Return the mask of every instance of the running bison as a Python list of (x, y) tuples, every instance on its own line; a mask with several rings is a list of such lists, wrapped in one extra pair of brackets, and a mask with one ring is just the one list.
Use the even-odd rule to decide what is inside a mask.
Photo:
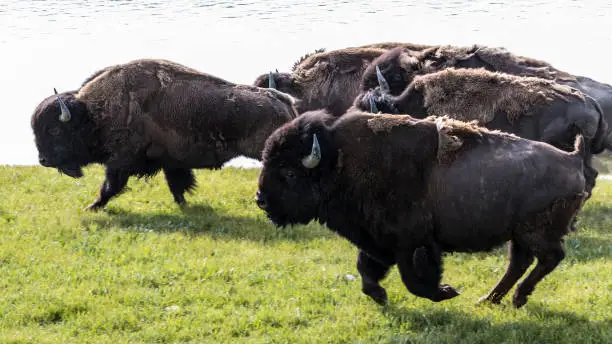
[(527, 140), (507, 133), (490, 131), (470, 123), (453, 120), (446, 117), (418, 119), (405, 115), (375, 115), (353, 110), (326, 126), (320, 116), (303, 115), (277, 129), (266, 142), (256, 201), (275, 225), (304, 224), (316, 219), (360, 248), (356, 266), (362, 277), (362, 291), (381, 305), (387, 302), (386, 291), (378, 284), (396, 262), (403, 282), (411, 293), (437, 302), (457, 296), (458, 292), (450, 285), (440, 285), (442, 270), (442, 251), (487, 251), (510, 240), (510, 264), (505, 275), (484, 299), (497, 304), (538, 257), (537, 265), (517, 287), (513, 300), (515, 307), (524, 305), (538, 282), (553, 270), (564, 257), (563, 238), (585, 198), (582, 162), (586, 149), (583, 138), (578, 134), (575, 151), (568, 153), (542, 142)]
[(235, 84), (170, 61), (144, 59), (108, 67), (97, 72), (84, 82), (80, 90), (53, 95), (42, 101), (34, 111), (31, 121), (41, 165), (55, 168), (73, 178), (82, 177), (82, 167), (91, 163), (105, 164), (106, 178), (101, 187), (97, 200), (86, 208), (92, 210), (104, 207), (111, 198), (123, 190), (130, 176), (152, 176), (163, 169), (170, 190), (177, 204), (185, 203), (184, 192), (193, 190), (196, 186), (192, 168), (220, 168), (224, 162), (241, 155), (260, 160), (266, 138), (276, 129), (297, 116), (292, 97), (273, 90)]
[(392, 42), (384, 42), (330, 51), (326, 52), (325, 49), (318, 49), (312, 54), (308, 54), (300, 58), (293, 66), (291, 73), (270, 72), (259, 76), (254, 82), (254, 86), (274, 88), (291, 95), (297, 99), (296, 106), (299, 113), (325, 108), (331, 113), (337, 116), (341, 115), (348, 109), (359, 92), (363, 73), (367, 66), (375, 59), (390, 49), (399, 47), (405, 51), (415, 52), (430, 48), (433, 46), (419, 44)]
[(324, 108), (337, 116), (342, 115), (352, 104), (359, 91), (363, 72), (369, 63), (388, 50), (377, 48), (348, 48), (346, 49), (315, 53), (294, 66), (294, 70), (290, 73), (270, 73), (259, 76), (254, 82), (254, 86), (274, 88), (290, 95), (297, 99), (296, 106), (299, 113)]
[(607, 130), (607, 124), (601, 109), (596, 101), (573, 88), (552, 81), (534, 77), (524, 77), (480, 69), (456, 69), (452, 67), (438, 72), (415, 76), (405, 90), (398, 96), (391, 95), (391, 84), (379, 73), (380, 86), (357, 97), (354, 105), (361, 110), (397, 114), (408, 114), (417, 118), (424, 118), (430, 115), (446, 116), (463, 121), (477, 121), (488, 128), (512, 133), (524, 138), (546, 142), (567, 151), (573, 151), (575, 137), (579, 132), (586, 139), (589, 153), (585, 155), (585, 174), (588, 194), (593, 189), (598, 172), (592, 167), (592, 154), (600, 153), (604, 148), (603, 144)]
[[(601, 107), (607, 124), (612, 122), (612, 86), (581, 76), (575, 76), (563, 71), (558, 70), (546, 62), (526, 57), (515, 55), (502, 48), (475, 45), (470, 47), (437, 46), (416, 51), (410, 51), (400, 48), (395, 48), (387, 51), (371, 63), (363, 74), (361, 90), (367, 91), (378, 86), (377, 67), (389, 84), (389, 94), (398, 95), (403, 92), (416, 76), (435, 72), (448, 68), (484, 68), (490, 71), (499, 72), (520, 76), (536, 77), (548, 80), (577, 89), (593, 98)], [(612, 126), (608, 126), (603, 141), (603, 149), (612, 149)]]

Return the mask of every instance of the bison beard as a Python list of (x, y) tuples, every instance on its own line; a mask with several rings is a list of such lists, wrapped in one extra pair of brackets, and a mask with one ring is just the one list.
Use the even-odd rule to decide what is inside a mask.
[[(354, 110), (332, 122), (325, 122), (315, 114), (305, 114), (275, 131), (267, 140), (256, 200), (259, 206), (279, 226), (316, 220), (350, 241), (360, 249), (356, 266), (362, 278), (362, 291), (381, 305), (387, 302), (386, 290), (379, 283), (396, 263), (404, 285), (412, 294), (438, 302), (460, 295), (451, 285), (441, 285), (443, 252), (463, 252), (486, 251), (510, 241), (510, 262), (506, 274), (484, 299), (497, 304), (525, 272), (534, 259), (538, 259), (536, 267), (517, 287), (513, 299), (516, 308), (524, 305), (538, 282), (554, 269), (563, 258), (562, 239), (585, 199), (582, 160), (586, 150), (583, 137), (578, 136), (574, 152), (564, 152), (544, 143), (531, 141), (453, 120), (428, 118), (417, 120), (409, 116), (373, 115)], [(308, 157), (318, 157), (313, 165)]]

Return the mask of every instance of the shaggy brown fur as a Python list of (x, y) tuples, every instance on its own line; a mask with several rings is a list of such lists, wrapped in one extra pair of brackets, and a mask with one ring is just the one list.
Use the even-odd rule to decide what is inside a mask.
[(505, 112), (510, 122), (514, 122), (517, 118), (523, 115), (531, 115), (538, 112), (542, 106), (546, 106), (556, 99), (561, 99), (567, 101), (586, 101), (582, 93), (570, 87), (536, 77), (523, 77), (497, 72), (490, 72), (484, 69), (459, 69), (449, 68), (441, 71), (416, 77), (412, 83), (415, 90), (422, 92), (424, 96), (424, 105), (430, 114), (441, 116), (447, 115), (459, 120), (467, 121), (476, 120), (483, 124), (489, 123), (499, 111)]
[(319, 48), (321, 49), (317, 49), (313, 52), (312, 53), (308, 53), (299, 58), (293, 65), (291, 69), (291, 71), (294, 71), (297, 67), (299, 65), (305, 60), (314, 54), (323, 53), (327, 50), (324, 48)]
[[(289, 94), (298, 99), (297, 108), (300, 113), (318, 109), (326, 109), (336, 116), (340, 116), (348, 109), (359, 92), (363, 72), (373, 60), (391, 48), (399, 47), (408, 51), (416, 52), (429, 46), (407, 43), (388, 42), (328, 51), (319, 51), (303, 56), (293, 67), (291, 73), (273, 73), (273, 77), (278, 90)], [(254, 81), (254, 85), (260, 87), (269, 87), (269, 73), (261, 75)]]
[(393, 49), (399, 47), (404, 48), (402, 49), (416, 52), (435, 47), (434, 45), (427, 45), (411, 43), (395, 42), (382, 42), (380, 43), (376, 43), (365, 45), (359, 46), (359, 48), (366, 48), (383, 49), (388, 50)]
[[(557, 69), (545, 61), (513, 54), (504, 48), (498, 47), (475, 46), (477, 48), (474, 54), (487, 63), (491, 65), (493, 70), (500, 71), (504, 71), (510, 74), (533, 76), (550, 80), (563, 81), (576, 81), (576, 77), (566, 72)], [(452, 51), (451, 46), (444, 48)]]
[(372, 60), (384, 53), (385, 49), (359, 48), (349, 48), (341, 50), (337, 50), (311, 55), (296, 67), (292, 74), (292, 78), (302, 92), (298, 95), (290, 93), (300, 99), (299, 112), (303, 112), (320, 108), (326, 108), (336, 115), (341, 115), (352, 103), (359, 90), (359, 86), (363, 72)]

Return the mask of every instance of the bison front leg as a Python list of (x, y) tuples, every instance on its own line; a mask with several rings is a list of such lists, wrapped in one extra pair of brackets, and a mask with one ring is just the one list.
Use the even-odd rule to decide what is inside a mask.
[(439, 250), (423, 247), (416, 249), (403, 250), (396, 255), (398, 267), (403, 283), (412, 294), (429, 299), (435, 302), (441, 301), (455, 297), (459, 295), (458, 291), (448, 284), (440, 285), (440, 282), (442, 273), (441, 258)]
[(106, 178), (101, 187), (99, 193), (97, 200), (84, 209), (94, 211), (104, 207), (108, 202), (111, 198), (122, 192), (127, 184), (129, 177), (128, 172), (117, 169), (106, 168)]
[(179, 168), (175, 169), (167, 168), (163, 169), (165, 175), (168, 186), (173, 195), (175, 202), (179, 205), (184, 205), (186, 202), (184, 195), (185, 192), (191, 192), (195, 188), (196, 184), (194, 175), (192, 169), (185, 169)]
[(388, 302), (387, 294), (384, 288), (380, 285), (380, 281), (385, 278), (389, 271), (391, 266), (373, 258), (360, 249), (357, 261), (357, 267), (362, 279), (362, 292), (367, 295), (380, 305), (384, 305)]
[(504, 275), (494, 288), (490, 292), (487, 296), (480, 298), (479, 302), (488, 301), (498, 305), (501, 301), (501, 300), (508, 292), (525, 272), (532, 263), (535, 257), (530, 253), (528, 249), (524, 248), (514, 241), (511, 241), (508, 248), (510, 261), (507, 269)]

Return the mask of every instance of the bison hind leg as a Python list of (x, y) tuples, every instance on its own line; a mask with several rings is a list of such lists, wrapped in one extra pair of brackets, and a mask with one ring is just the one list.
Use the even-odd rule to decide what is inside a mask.
[(510, 241), (508, 249), (510, 262), (504, 275), (493, 289), (489, 293), (487, 296), (480, 298), (479, 302), (488, 301), (495, 304), (499, 304), (501, 300), (524, 274), (528, 268), (533, 262), (534, 258), (533, 254), (527, 249), (521, 246), (516, 241)]
[(523, 225), (518, 228), (515, 235), (517, 240), (523, 245), (526, 245), (529, 249), (534, 254), (538, 261), (535, 267), (525, 279), (517, 286), (513, 299), (513, 303), (516, 308), (523, 306), (527, 301), (527, 297), (533, 292), (537, 283), (541, 281), (544, 277), (554, 270), (559, 263), (564, 259), (565, 255), (563, 247), (563, 236), (567, 234), (574, 218), (581, 207), (586, 196), (585, 192), (576, 194), (576, 195), (558, 199), (546, 210), (532, 215)]
[(178, 205), (184, 205), (186, 202), (184, 195), (185, 192), (191, 192), (195, 189), (196, 185), (195, 177), (191, 169), (179, 168), (165, 168), (163, 169), (167, 183), (172, 194), (173, 194), (174, 200)]
[(530, 273), (517, 287), (513, 299), (513, 304), (516, 308), (520, 308), (527, 302), (527, 298), (533, 291), (537, 283), (543, 279), (546, 275), (553, 271), (556, 267), (563, 259), (565, 254), (560, 241), (558, 244), (548, 248), (548, 250), (537, 255), (538, 261), (535, 267)]

